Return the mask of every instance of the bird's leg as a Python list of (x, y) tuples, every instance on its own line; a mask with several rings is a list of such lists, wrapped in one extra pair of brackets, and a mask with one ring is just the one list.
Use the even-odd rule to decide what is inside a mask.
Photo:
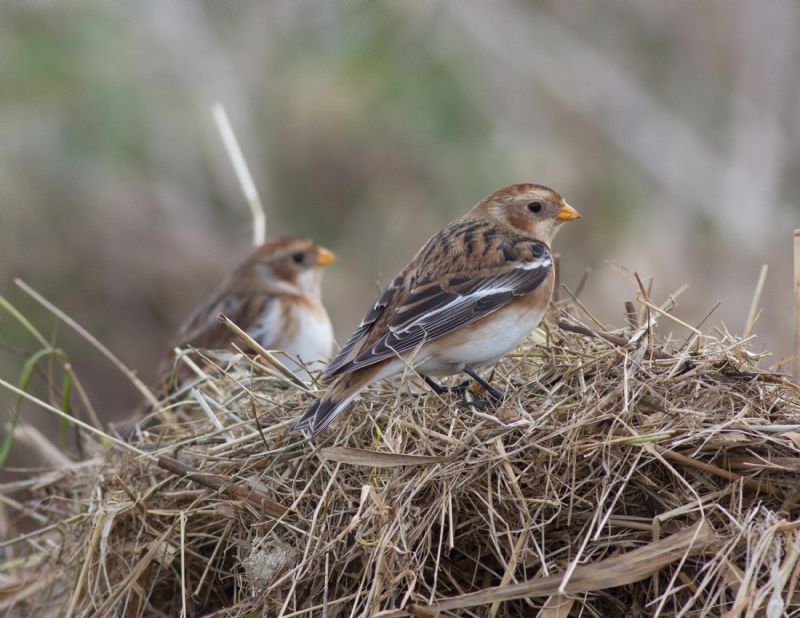
[(438, 395), (442, 395), (448, 392), (448, 389), (444, 386), (440, 384), (425, 374), (423, 377), (424, 382)]
[(453, 387), (446, 387), (440, 384), (428, 376), (423, 376), (425, 383), (437, 394), (442, 395), (449, 392), (456, 393), (464, 393), (467, 389), (469, 385), (469, 381), (465, 381), (460, 384)]
[(471, 368), (467, 366), (464, 367), (464, 372), (480, 384), (487, 392), (491, 397), (497, 400), (502, 400), (504, 397), (504, 393), (493, 386)]
[(464, 381), (457, 385), (449, 388), (449, 390), (454, 393), (463, 394), (469, 389), (470, 383), (469, 379)]

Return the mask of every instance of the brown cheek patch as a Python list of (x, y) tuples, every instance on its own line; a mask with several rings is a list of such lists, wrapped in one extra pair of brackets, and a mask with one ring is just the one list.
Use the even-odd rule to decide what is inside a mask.
[(517, 211), (513, 211), (508, 214), (508, 222), (513, 226), (525, 232), (529, 232), (532, 225), (530, 218), (524, 214)]
[(273, 267), (273, 271), (277, 277), (293, 284), (296, 284), (296, 279), (297, 273), (288, 263), (280, 262)]

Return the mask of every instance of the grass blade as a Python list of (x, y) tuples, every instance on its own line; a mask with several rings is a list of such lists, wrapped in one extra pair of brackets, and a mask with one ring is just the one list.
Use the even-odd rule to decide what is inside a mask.
[[(54, 356), (63, 362), (66, 362), (67, 356), (62, 350), (55, 348), (46, 348), (39, 350), (26, 360), (21, 373), (19, 381), (19, 389), (25, 391), (28, 387), (33, 376), (33, 373), (39, 361), (50, 356)], [(13, 415), (7, 431), (0, 446), (0, 469), (2, 469), (10, 453), (13, 443), (15, 430), (21, 411), (22, 396), (18, 396), (16, 401)]]

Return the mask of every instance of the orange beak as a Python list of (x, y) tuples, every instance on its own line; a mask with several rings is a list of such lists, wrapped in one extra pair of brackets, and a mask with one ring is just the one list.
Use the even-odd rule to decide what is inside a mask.
[(329, 250), (322, 247), (318, 247), (317, 252), (317, 256), (316, 265), (322, 267), (327, 266), (335, 262), (337, 258), (335, 254)]
[(557, 219), (563, 221), (569, 221), (577, 219), (581, 217), (580, 213), (575, 209), (565, 202), (563, 202), (557, 214)]

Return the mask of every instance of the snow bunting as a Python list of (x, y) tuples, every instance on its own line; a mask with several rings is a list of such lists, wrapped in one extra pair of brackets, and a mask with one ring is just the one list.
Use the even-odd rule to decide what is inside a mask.
[(308, 429), (313, 437), (326, 428), (371, 383), (401, 373), (409, 366), (429, 381), (431, 376), (445, 376), (464, 372), (477, 379), (476, 369), (490, 365), (515, 348), (538, 324), (548, 307), (553, 288), (554, 270), (550, 244), (561, 225), (580, 216), (556, 191), (538, 184), (515, 184), (491, 193), (467, 213), (430, 238), (379, 297), (348, 341), (327, 368), (324, 377), (333, 380), (325, 395), (309, 407), (290, 429)]
[(168, 391), (172, 379), (179, 384), (193, 375), (185, 366), (173, 372), (174, 348), (226, 349), (235, 339), (235, 335), (216, 318), (222, 312), (266, 349), (284, 351), (288, 356), (284, 363), (301, 378), (308, 378), (302, 365), (331, 358), (334, 342), (332, 326), (321, 298), (322, 268), (336, 261), (334, 254), (307, 238), (284, 236), (271, 239), (258, 247), (236, 268), (230, 273), (217, 291), (210, 299), (198, 306), (180, 329), (159, 372), (159, 383)]

